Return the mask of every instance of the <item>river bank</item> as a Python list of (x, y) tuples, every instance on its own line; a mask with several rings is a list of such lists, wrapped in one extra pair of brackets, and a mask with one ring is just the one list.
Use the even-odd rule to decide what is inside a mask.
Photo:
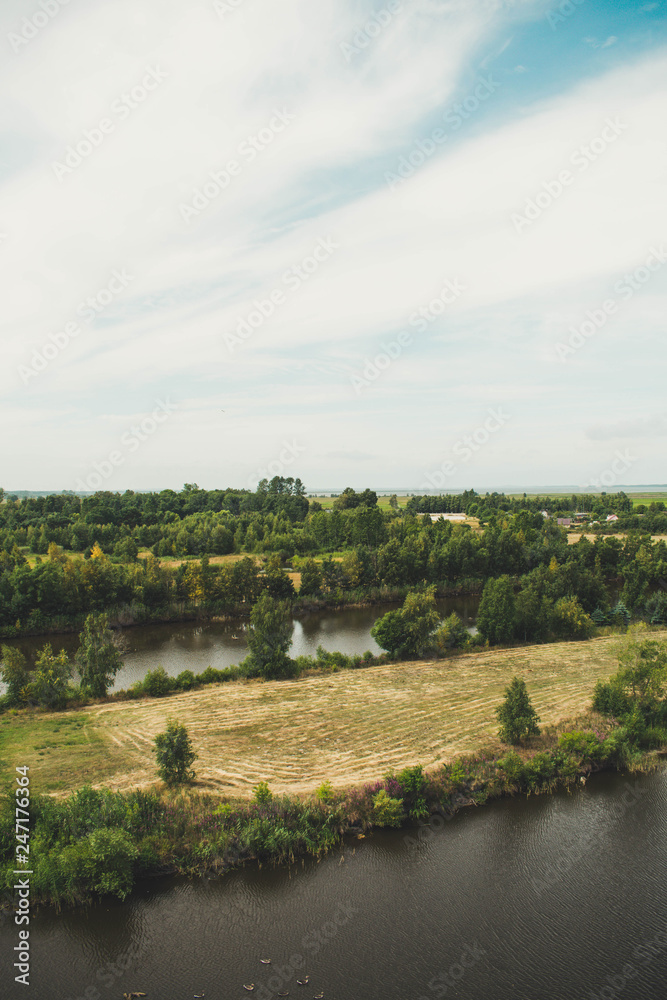
[[(667, 915), (667, 768), (644, 776), (605, 771), (554, 794), (505, 796), (485, 808), (463, 807), (448, 821), (435, 813), (429, 823), (369, 831), (363, 839), (353, 834), (327, 853), (277, 865), (249, 862), (223, 875), (140, 877), (124, 902), (109, 896), (86, 907), (34, 907), (30, 924), (30, 995), (36, 1000), (106, 1000), (137, 989), (155, 997), (244, 996), (243, 984), (255, 983), (254, 997), (267, 1000), (279, 991), (310, 997), (318, 992), (339, 1000), (393, 1000), (400, 997), (423, 1000), (447, 993), (471, 1000), (530, 998), (534, 1000), (581, 1000), (581, 996), (608, 997), (624, 984), (623, 1000), (663, 1000)], [(9, 957), (18, 939), (12, 915), (0, 916), (0, 951)], [(8, 961), (3, 996), (17, 999), (27, 991), (12, 980)], [(296, 982), (310, 975), (310, 993)]]
[[(85, 786), (63, 801), (36, 795), (30, 804), (31, 863), (30, 886), (32, 903), (66, 906), (92, 902), (98, 895), (114, 895), (123, 901), (131, 891), (138, 877), (173, 874), (218, 876), (250, 862), (280, 864), (307, 855), (320, 857), (350, 837), (364, 838), (371, 830), (411, 825), (410, 841), (416, 845), (462, 809), (512, 795), (550, 792), (585, 781), (590, 774), (604, 770), (645, 773), (658, 767), (658, 755), (640, 752), (621, 728), (599, 717), (592, 720), (596, 728), (579, 728), (591, 720), (576, 720), (548, 730), (521, 749), (503, 746), (502, 753), (484, 751), (455, 759), (427, 772), (421, 765), (412, 765), (363, 785), (336, 792), (327, 781), (309, 796), (273, 796), (267, 787), (257, 789), (254, 802), (202, 794), (195, 790), (162, 788), (124, 793)], [(2, 830), (1, 851), (4, 869), (1, 886), (7, 899), (15, 880), (10, 810), (6, 801), (0, 819)]]

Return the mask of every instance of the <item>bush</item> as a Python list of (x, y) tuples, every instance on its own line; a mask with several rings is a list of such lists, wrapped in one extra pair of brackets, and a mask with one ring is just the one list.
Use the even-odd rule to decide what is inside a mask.
[(102, 828), (94, 831), (77, 843), (67, 846), (60, 851), (59, 866), (67, 888), (68, 895), (74, 899), (86, 898), (90, 891), (101, 895), (112, 894), (124, 901), (133, 887), (133, 868), (138, 852), (127, 833), (120, 828)]
[(166, 695), (173, 691), (176, 687), (176, 683), (175, 679), (168, 675), (163, 666), (159, 665), (154, 671), (148, 671), (141, 685), (141, 690), (146, 694), (153, 697), (161, 697)]
[(449, 649), (462, 648), (467, 646), (470, 636), (461, 618), (454, 612), (444, 620), (440, 626), (434, 634), (433, 639), (435, 646), (438, 651), (443, 653)]
[(374, 824), (380, 827), (400, 827), (405, 817), (402, 799), (392, 798), (388, 795), (387, 791), (383, 788), (376, 793), (373, 798), (373, 804), (372, 819)]
[(253, 795), (256, 802), (261, 805), (269, 803), (273, 798), (273, 794), (270, 789), (268, 783), (265, 781), (261, 781), (253, 789)]
[(516, 751), (512, 751), (504, 757), (498, 760), (498, 767), (503, 771), (508, 784), (522, 787), (524, 783), (524, 765), (522, 759)]
[(194, 772), (191, 767), (197, 755), (194, 751), (185, 726), (178, 724), (175, 720), (169, 719), (166, 732), (156, 736), (154, 741), (159, 775), (168, 784), (179, 784), (190, 782), (194, 779)]
[(327, 780), (317, 789), (315, 794), (317, 799), (325, 804), (331, 802), (334, 796), (333, 788), (330, 781)]
[(592, 706), (594, 710), (606, 716), (617, 717), (624, 716), (630, 709), (630, 700), (620, 685), (609, 682), (598, 680), (595, 686)]
[(601, 760), (603, 753), (603, 744), (592, 732), (573, 731), (561, 735), (558, 742), (558, 748), (564, 753), (577, 759), (582, 763), (589, 763)]
[(199, 682), (197, 678), (191, 670), (184, 670), (175, 678), (175, 686), (182, 691), (187, 691), (198, 685)]
[(426, 783), (421, 765), (405, 768), (396, 776), (396, 780), (403, 790), (404, 794), (404, 802), (411, 819), (419, 819), (429, 815), (424, 792)]

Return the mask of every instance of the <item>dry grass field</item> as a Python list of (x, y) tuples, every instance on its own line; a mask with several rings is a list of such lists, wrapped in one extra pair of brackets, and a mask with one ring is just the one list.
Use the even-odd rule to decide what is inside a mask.
[[(161, 699), (105, 703), (66, 713), (5, 715), (0, 721), (0, 755), (6, 767), (29, 764), (33, 789), (63, 793), (89, 782), (123, 790), (152, 784), (156, 776), (151, 742), (171, 715), (186, 724), (199, 755), (196, 768), (199, 789), (245, 798), (260, 779), (268, 781), (274, 792), (310, 792), (327, 778), (335, 787), (360, 783), (412, 763), (432, 765), (461, 753), (497, 744), (494, 710), (514, 673), (524, 677), (543, 724), (550, 725), (587, 713), (595, 681), (615, 671), (617, 636), (591, 640), (470, 653), (442, 661), (401, 663), (322, 675), (315, 674), (290, 682), (235, 681)], [(665, 640), (667, 631), (655, 635)]]

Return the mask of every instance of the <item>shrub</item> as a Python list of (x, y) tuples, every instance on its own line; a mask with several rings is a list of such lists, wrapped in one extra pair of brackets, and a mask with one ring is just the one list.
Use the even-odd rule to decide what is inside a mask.
[(100, 895), (111, 894), (124, 900), (133, 887), (133, 866), (139, 852), (125, 831), (117, 828), (101, 828), (92, 832), (81, 841), (63, 848), (60, 854), (59, 865), (70, 895), (76, 898), (85, 898), (90, 891)]
[(143, 692), (153, 697), (161, 697), (166, 695), (175, 689), (176, 685), (175, 679), (168, 675), (163, 666), (159, 665), (154, 671), (148, 671), (141, 686)]
[(260, 781), (253, 789), (253, 795), (256, 802), (261, 805), (269, 803), (273, 798), (273, 794), (270, 789), (268, 783), (265, 781)]
[(1, 650), (0, 677), (7, 686), (7, 704), (22, 704), (26, 699), (29, 678), (29, 670), (25, 656), (20, 650), (3, 644)]
[(516, 751), (510, 751), (508, 754), (498, 760), (498, 766), (503, 772), (509, 784), (521, 787), (524, 783), (524, 765), (522, 759)]
[(182, 691), (187, 691), (198, 685), (198, 679), (190, 669), (180, 672), (175, 680), (175, 686)]
[(67, 699), (68, 683), (73, 671), (72, 665), (65, 651), (61, 650), (60, 654), (54, 654), (51, 646), (48, 642), (37, 655), (34, 677), (28, 688), (29, 692), (36, 698), (39, 704), (49, 708), (57, 708), (63, 706)]
[(315, 794), (317, 799), (325, 804), (331, 802), (334, 796), (333, 788), (330, 781), (327, 780), (320, 785)]
[(405, 768), (396, 776), (396, 780), (403, 790), (404, 794), (404, 802), (411, 819), (419, 819), (429, 815), (424, 792), (426, 783), (421, 765)]
[(577, 731), (561, 734), (558, 743), (558, 747), (563, 753), (576, 758), (583, 763), (596, 762), (601, 759), (603, 751), (603, 745), (594, 733)]
[(433, 640), (436, 647), (440, 652), (444, 652), (449, 649), (458, 648), (462, 648), (466, 646), (470, 637), (466, 627), (460, 617), (454, 612), (444, 620), (433, 636)]
[(400, 827), (405, 817), (402, 799), (392, 798), (387, 793), (386, 789), (382, 788), (373, 796), (373, 804), (372, 819), (374, 824), (380, 827)]
[(605, 682), (598, 680), (594, 688), (593, 703), (592, 707), (596, 711), (606, 716), (619, 717), (628, 712), (630, 708), (630, 700), (620, 685), (609, 682)]
[(174, 720), (169, 719), (166, 732), (156, 736), (154, 741), (159, 775), (167, 784), (180, 784), (192, 781), (194, 777), (192, 765), (197, 756), (192, 747), (191, 741), (185, 727)]

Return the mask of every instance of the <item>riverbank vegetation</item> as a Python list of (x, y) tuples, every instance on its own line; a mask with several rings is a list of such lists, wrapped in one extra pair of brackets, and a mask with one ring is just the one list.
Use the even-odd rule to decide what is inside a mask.
[[(569, 723), (549, 721), (538, 735), (534, 723), (508, 734), (520, 747), (494, 742), (488, 731), (493, 708), (504, 726), (508, 723), (496, 696), (484, 705), (488, 738), (471, 752), (434, 761), (431, 746), (428, 767), (413, 762), (405, 766), (405, 748), (400, 745), (403, 765), (379, 767), (386, 776), (379, 780), (341, 784), (340, 773), (313, 790), (323, 764), (309, 769), (309, 788), (300, 793), (290, 789), (274, 794), (267, 779), (270, 765), (276, 778), (289, 759), (271, 745), (270, 735), (260, 728), (251, 736), (235, 705), (235, 729), (265, 747), (263, 778), (255, 781), (251, 802), (235, 794), (217, 795), (203, 788), (173, 791), (169, 785), (121, 791), (83, 785), (63, 799), (39, 793), (39, 781), (34, 781), (30, 809), (31, 886), (34, 902), (78, 903), (109, 893), (125, 899), (137, 878), (154, 871), (216, 874), (250, 860), (286, 861), (306, 852), (316, 856), (340, 843), (346, 834), (362, 834), (374, 827), (399, 826), (408, 821), (424, 823), (435, 815), (448, 818), (464, 805), (478, 805), (504, 794), (551, 791), (603, 768), (645, 769), (655, 765), (649, 751), (667, 746), (667, 643), (637, 628), (620, 645), (606, 642), (606, 665), (614, 659), (621, 668), (607, 680), (596, 683), (593, 702), (599, 711)], [(14, 795), (11, 787), (0, 804), (0, 888), (8, 890), (14, 883)], [(171, 722), (172, 746), (185, 769), (181, 777), (192, 778), (193, 746), (182, 722)], [(516, 677), (506, 690), (506, 702), (536, 722), (525, 684)], [(530, 692), (540, 707), (547, 703), (534, 666), (523, 665), (523, 673), (530, 675)], [(231, 732), (227, 733), (215, 764), (231, 760), (240, 767)], [(308, 724), (324, 738), (338, 728), (337, 721), (311, 717)], [(412, 704), (412, 723), (434, 699), (423, 697)], [(193, 745), (200, 747), (202, 759), (208, 746), (192, 726)], [(376, 685), (374, 689), (386, 705), (394, 692)], [(357, 732), (353, 749), (363, 746), (363, 734)], [(272, 682), (274, 687), (285, 691), (285, 683)], [(249, 685), (261, 691), (270, 685)], [(372, 672), (354, 675), (359, 681)]]

